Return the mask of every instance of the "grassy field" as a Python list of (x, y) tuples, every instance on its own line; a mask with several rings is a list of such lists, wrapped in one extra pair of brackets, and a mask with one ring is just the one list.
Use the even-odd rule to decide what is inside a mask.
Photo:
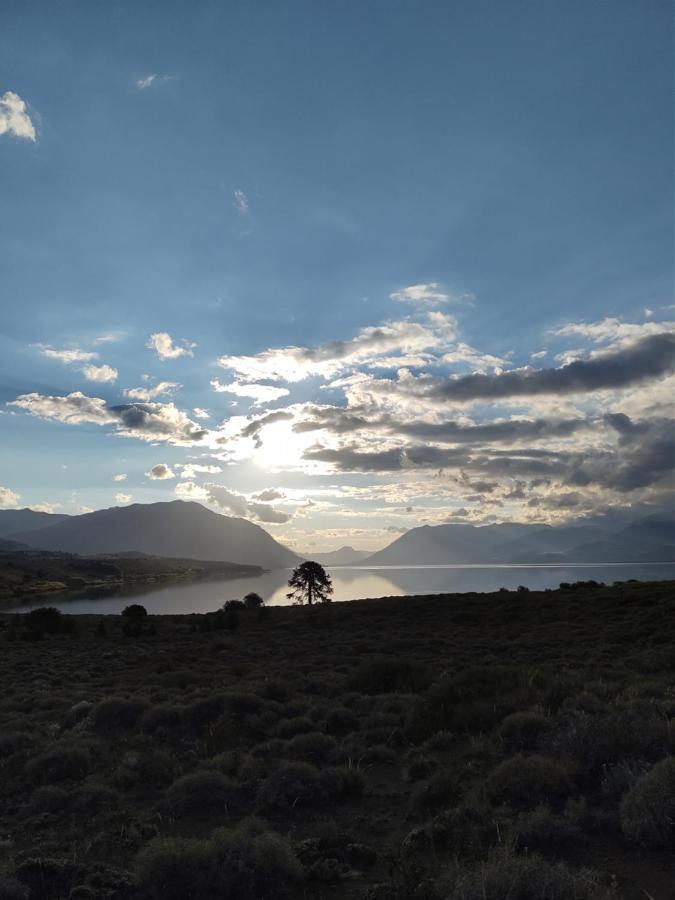
[(40, 551), (18, 552), (0, 552), (0, 601), (51, 593), (73, 592), (98, 587), (127, 586), (181, 580), (194, 580), (204, 578), (229, 577), (236, 578), (260, 575), (264, 570), (257, 566), (211, 561), (163, 558), (139, 554), (117, 554), (90, 556)]
[(279, 607), (204, 616), (151, 616), (138, 623), (120, 616), (0, 615), (0, 778), (0, 898), (142, 898), (167, 900), (297, 898), (358, 898), (362, 900), (666, 900), (675, 897), (675, 583), (628, 583), (607, 587), (579, 584), (556, 591), (385, 598), (307, 608)]

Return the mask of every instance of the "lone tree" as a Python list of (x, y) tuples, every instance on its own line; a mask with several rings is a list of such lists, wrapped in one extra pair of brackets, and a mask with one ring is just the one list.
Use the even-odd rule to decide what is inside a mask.
[(331, 578), (320, 563), (312, 561), (305, 561), (295, 568), (288, 584), (292, 590), (285, 596), (296, 603), (301, 605), (307, 602), (310, 606), (314, 603), (323, 603), (330, 602), (333, 589)]
[(247, 609), (256, 609), (260, 608), (264, 606), (264, 602), (262, 597), (258, 593), (254, 592), (250, 592), (244, 596), (243, 601), (244, 604)]

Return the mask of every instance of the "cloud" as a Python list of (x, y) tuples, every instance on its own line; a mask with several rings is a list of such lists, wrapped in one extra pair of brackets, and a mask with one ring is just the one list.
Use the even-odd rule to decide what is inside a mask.
[(103, 383), (111, 383), (117, 380), (118, 374), (118, 370), (108, 365), (94, 366), (96, 365), (87, 365), (81, 370), (88, 381)]
[(19, 494), (4, 486), (0, 486), (0, 507), (16, 507), (20, 498)]
[(108, 406), (103, 399), (87, 396), (78, 391), (65, 396), (48, 396), (35, 393), (22, 395), (6, 405), (19, 408), (37, 417), (72, 424), (82, 424), (115, 425), (120, 435), (148, 441), (165, 441), (178, 445), (189, 445), (201, 442), (209, 433), (193, 422), (172, 403), (137, 403)]
[(248, 384), (235, 381), (227, 384), (221, 383), (217, 377), (211, 380), (211, 385), (216, 392), (227, 392), (242, 397), (254, 399), (254, 405), (259, 405), (277, 400), (289, 394), (289, 389), (261, 384), (252, 383)]
[(451, 295), (443, 290), (439, 283), (433, 282), (431, 283), (422, 283), (408, 286), (390, 294), (390, 299), (400, 302), (407, 302), (419, 304), (431, 304), (446, 303), (451, 299)]
[(675, 370), (675, 336), (667, 332), (645, 337), (630, 345), (589, 360), (577, 360), (559, 368), (539, 369), (525, 368), (492, 375), (476, 374), (442, 380), (407, 378), (397, 383), (397, 389), (413, 394), (418, 397), (462, 403), (477, 400), (497, 400), (519, 396), (560, 395), (593, 392), (597, 390), (622, 388), (649, 379), (658, 378)]
[(208, 499), (208, 491), (203, 487), (191, 481), (178, 482), (175, 487), (175, 494), (184, 499), (199, 501), (204, 501)]
[(266, 350), (254, 356), (223, 356), (217, 361), (221, 367), (234, 370), (244, 382), (269, 380), (296, 383), (312, 376), (331, 377), (349, 367), (364, 363), (372, 367), (390, 368), (407, 355), (447, 346), (456, 336), (456, 323), (454, 318), (441, 313), (429, 313), (426, 326), (418, 322), (402, 321), (388, 322), (378, 327), (365, 327), (351, 340), (335, 340), (313, 348), (295, 346)]
[(284, 524), (293, 517), (289, 514), (278, 510), (266, 503), (254, 500), (215, 483), (207, 483), (203, 486), (208, 494), (208, 501), (217, 506), (239, 517), (250, 517), (269, 524)]
[(672, 332), (675, 327), (675, 322), (660, 322), (628, 323), (617, 317), (609, 317), (594, 323), (568, 323), (553, 330), (551, 334), (563, 337), (581, 337), (596, 343), (612, 343), (624, 346), (642, 338), (652, 335), (657, 335), (668, 331)]
[(20, 96), (11, 91), (6, 91), (4, 95), (0, 96), (0, 135), (5, 134), (34, 142), (36, 141), (36, 130), (28, 112), (26, 103)]
[(122, 492), (117, 492), (115, 495), (115, 499), (116, 503), (124, 505), (131, 503), (133, 499), (132, 495)]
[(90, 351), (85, 351), (78, 348), (56, 349), (49, 346), (38, 345), (41, 353), (48, 358), (55, 359), (65, 364), (71, 364), (77, 362), (88, 362), (98, 358), (98, 353)]
[(192, 410), (193, 415), (197, 418), (205, 419), (210, 418), (210, 414), (208, 410), (201, 408), (197, 407)]
[(266, 489), (256, 494), (253, 494), (251, 499), (258, 501), (267, 502), (285, 498), (285, 494), (278, 489), (270, 488), (271, 489)]
[(160, 396), (166, 395), (178, 390), (183, 386), (178, 383), (165, 381), (161, 381), (156, 386), (148, 388), (141, 387), (137, 388), (126, 389), (122, 392), (127, 398), (144, 402), (148, 402)]
[(153, 466), (145, 475), (152, 480), (166, 480), (175, 478), (177, 476), (167, 464), (161, 463)]
[(156, 73), (152, 73), (135, 81), (135, 87), (141, 91), (146, 90), (159, 83), (171, 80), (173, 76), (169, 75), (160, 75)]
[(113, 480), (116, 482), (122, 482), (126, 481), (127, 477), (127, 473), (118, 473), (113, 476)]
[(146, 347), (149, 349), (154, 349), (161, 360), (174, 359), (183, 356), (192, 356), (194, 347), (197, 345), (182, 339), (183, 346), (176, 345), (171, 336), (166, 332), (158, 332), (150, 335)]
[(249, 210), (248, 199), (246, 195), (243, 190), (235, 190), (233, 194), (235, 206), (239, 213), (243, 214), (243, 215), (247, 214)]
[(193, 464), (190, 463), (186, 464), (177, 464), (176, 468), (181, 469), (182, 478), (191, 479), (198, 474), (206, 473), (209, 474), (214, 474), (222, 471), (221, 466), (211, 465)]
[(290, 421), (294, 418), (293, 413), (282, 410), (269, 413), (268, 414), (252, 421), (243, 428), (241, 432), (241, 437), (252, 439), (256, 447), (260, 448), (262, 443), (260, 433), (263, 427), (282, 421)]

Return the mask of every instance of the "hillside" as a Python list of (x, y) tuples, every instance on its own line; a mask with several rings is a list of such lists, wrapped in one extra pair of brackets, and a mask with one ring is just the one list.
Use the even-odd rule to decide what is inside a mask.
[(46, 527), (67, 520), (69, 516), (61, 514), (45, 513), (26, 508), (22, 509), (0, 509), (0, 537), (13, 537), (15, 533)]
[(382, 550), (367, 558), (366, 565), (514, 564), (593, 563), (618, 562), (667, 562), (675, 559), (675, 529), (672, 519), (661, 516), (651, 516), (638, 519), (628, 525), (613, 525), (597, 523), (560, 526), (509, 524), (482, 526), (455, 524), (414, 528), (402, 535)]
[(196, 502), (177, 501), (116, 507), (72, 517), (45, 528), (11, 534), (13, 539), (39, 549), (89, 555), (134, 551), (154, 556), (236, 562), (270, 569), (296, 565), (299, 558), (260, 527), (244, 519), (224, 516), (209, 510)]
[(356, 550), (350, 546), (344, 546), (336, 550), (306, 556), (305, 559), (311, 559), (320, 563), (325, 566), (344, 566), (357, 565), (370, 556), (370, 551)]
[(0, 878), (0, 896), (9, 900), (96, 898), (111, 900), (293, 900), (672, 900), (675, 871), (672, 843), (675, 808), (672, 703), (675, 602), (674, 583), (620, 583), (606, 588), (587, 581), (554, 591), (382, 598), (317, 607), (274, 607), (235, 614), (149, 616), (135, 629), (120, 615), (61, 616), (36, 609), (25, 615), (0, 615), (0, 684), (20, 686), (0, 693), (0, 723), (3, 781), (0, 827), (6, 839)]

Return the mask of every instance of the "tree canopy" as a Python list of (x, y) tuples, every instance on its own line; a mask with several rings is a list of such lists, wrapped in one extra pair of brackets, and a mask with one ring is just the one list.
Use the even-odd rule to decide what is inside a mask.
[(333, 590), (333, 585), (330, 577), (321, 564), (314, 561), (305, 561), (295, 568), (288, 583), (291, 589), (286, 597), (297, 604), (330, 603)]

